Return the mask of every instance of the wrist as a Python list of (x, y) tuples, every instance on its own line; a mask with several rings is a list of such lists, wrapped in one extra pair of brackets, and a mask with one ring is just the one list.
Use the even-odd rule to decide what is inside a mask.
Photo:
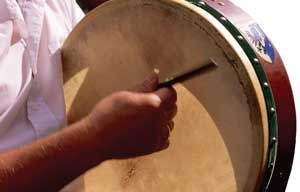
[(86, 158), (90, 159), (96, 163), (97, 164), (98, 164), (108, 159), (109, 159), (108, 150), (106, 146), (104, 140), (106, 139), (102, 136), (101, 131), (101, 125), (93, 123), (93, 122), (89, 116), (88, 116), (77, 122), (73, 129), (74, 129), (72, 135), (74, 135), (74, 140), (78, 141), (79, 148), (81, 149), (82, 153), (86, 154)]

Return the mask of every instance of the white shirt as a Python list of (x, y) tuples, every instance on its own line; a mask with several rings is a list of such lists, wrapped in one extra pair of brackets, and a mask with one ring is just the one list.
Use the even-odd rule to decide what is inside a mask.
[(27, 144), (42, 137), (46, 136), (63, 127), (65, 122), (65, 108), (62, 85), (62, 69), (60, 55), (60, 48), (63, 42), (72, 29), (84, 15), (74, 0), (1, 0), (0, 5), (0, 151), (13, 148), (22, 145)]

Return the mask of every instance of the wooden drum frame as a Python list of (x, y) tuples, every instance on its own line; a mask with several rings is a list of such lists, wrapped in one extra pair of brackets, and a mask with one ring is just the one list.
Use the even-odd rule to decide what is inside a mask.
[(101, 5), (89, 13), (75, 28), (65, 42), (62, 51), (62, 56), (64, 75), (64, 90), (69, 123), (71, 123), (86, 115), (100, 99), (115, 91), (126, 89), (138, 83), (155, 67), (161, 71), (160, 78), (172, 77), (178, 71), (212, 59), (218, 66), (213, 70), (207, 70), (195, 78), (174, 86), (178, 92), (179, 111), (175, 121), (174, 136), (172, 133), (170, 149), (153, 155), (126, 160), (113, 160), (102, 164), (84, 175), (86, 192), (93, 191), (201, 191), (272, 191), (280, 192), (285, 190), (291, 169), (294, 152), (296, 132), (296, 122), (294, 102), (289, 80), (282, 61), (277, 51), (268, 38), (251, 17), (227, 0), (220, 1), (210, 0), (201, 1), (197, 0), (111, 0)]

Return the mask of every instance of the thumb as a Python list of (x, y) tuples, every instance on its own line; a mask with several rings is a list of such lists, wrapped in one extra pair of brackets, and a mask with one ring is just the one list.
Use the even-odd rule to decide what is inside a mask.
[(156, 90), (158, 86), (159, 80), (158, 74), (154, 71), (152, 72), (145, 78), (143, 82), (137, 85), (134, 89), (135, 91), (139, 92), (148, 93), (152, 92)]

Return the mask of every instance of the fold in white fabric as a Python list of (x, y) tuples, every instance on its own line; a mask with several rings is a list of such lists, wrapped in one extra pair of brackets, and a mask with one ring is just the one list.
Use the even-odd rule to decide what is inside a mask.
[(84, 15), (74, 0), (63, 0), (59, 1), (45, 0), (1, 0), (0, 5), (0, 151), (5, 150), (23, 145), (50, 134), (64, 126), (65, 118), (65, 110), (62, 83), (62, 69), (60, 57), (60, 48), (63, 42), (72, 29)]

